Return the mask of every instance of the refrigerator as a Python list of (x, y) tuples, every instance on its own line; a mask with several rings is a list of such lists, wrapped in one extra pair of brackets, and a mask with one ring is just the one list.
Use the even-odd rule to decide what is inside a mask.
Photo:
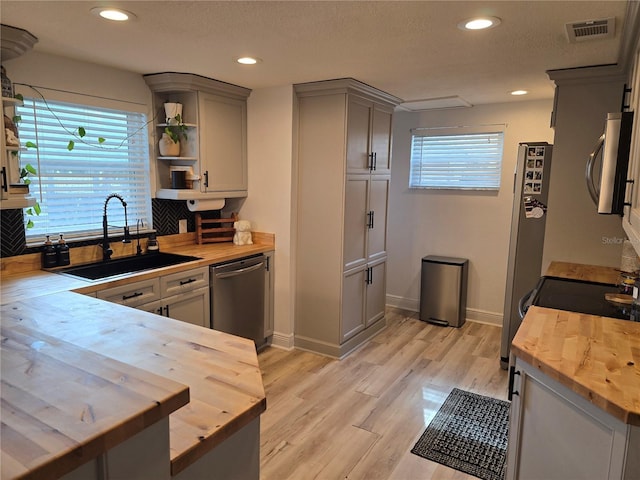
[(505, 369), (509, 366), (510, 345), (521, 322), (519, 307), (520, 300), (535, 287), (541, 275), (542, 259), (546, 221), (550, 171), (553, 145), (544, 142), (523, 142), (518, 145), (517, 163), (514, 178), (512, 215), (508, 258), (500, 358), (501, 367)]

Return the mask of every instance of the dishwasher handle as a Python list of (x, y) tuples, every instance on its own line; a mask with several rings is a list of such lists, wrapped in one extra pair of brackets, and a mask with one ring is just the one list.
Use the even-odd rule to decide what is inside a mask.
[(229, 272), (220, 272), (218, 273), (214, 271), (215, 277), (221, 279), (228, 278), (240, 275), (254, 271), (259, 269), (264, 268), (264, 261), (257, 264), (249, 267), (234, 270)]

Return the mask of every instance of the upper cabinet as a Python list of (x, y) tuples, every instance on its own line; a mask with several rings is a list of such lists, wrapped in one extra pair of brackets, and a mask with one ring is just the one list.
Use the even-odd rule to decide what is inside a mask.
[[(246, 197), (247, 193), (247, 100), (251, 90), (193, 74), (179, 73), (157, 73), (143, 76), (153, 94), (154, 123), (156, 136), (155, 143), (157, 198), (182, 200), (212, 198)], [(180, 140), (180, 150), (175, 152), (160, 151), (160, 144), (167, 129), (176, 131)], [(165, 112), (165, 103), (180, 103), (183, 109), (177, 122), (174, 114)], [(171, 139), (164, 139), (171, 148)]]
[(631, 187), (627, 189), (628, 194), (627, 199), (629, 202), (622, 220), (622, 224), (625, 231), (636, 251), (640, 255), (640, 198), (638, 194), (638, 189), (640, 189), (640, 117), (638, 113), (640, 110), (640, 46), (636, 51), (634, 67), (630, 84), (631, 88), (631, 110), (636, 111), (633, 128), (628, 178), (633, 180)]
[(351, 96), (348, 101), (347, 150), (347, 173), (354, 173), (390, 174), (391, 147), (391, 136), (393, 107), (379, 104), (357, 96)]

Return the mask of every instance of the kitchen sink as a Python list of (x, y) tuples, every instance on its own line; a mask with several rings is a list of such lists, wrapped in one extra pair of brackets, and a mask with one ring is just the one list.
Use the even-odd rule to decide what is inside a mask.
[(109, 277), (175, 265), (192, 261), (199, 260), (201, 258), (190, 256), (161, 252), (155, 253), (132, 256), (97, 262), (95, 263), (70, 267), (60, 270), (57, 273), (93, 280), (103, 279)]

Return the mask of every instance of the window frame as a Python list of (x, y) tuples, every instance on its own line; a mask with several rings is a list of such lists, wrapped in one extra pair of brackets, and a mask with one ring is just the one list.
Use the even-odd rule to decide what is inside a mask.
[[(152, 165), (150, 153), (150, 136), (149, 125), (153, 122), (149, 118), (147, 105), (138, 103), (52, 89), (16, 84), (16, 91), (26, 100), (45, 101), (50, 104), (65, 103), (93, 109), (108, 109), (142, 116), (141, 122), (137, 122), (137, 132), (142, 135), (139, 139), (137, 150), (139, 167), (137, 175), (138, 181), (143, 178), (144, 182), (139, 184), (143, 189), (143, 193), (137, 193), (137, 206), (143, 205), (144, 228), (139, 231), (152, 231), (152, 207), (151, 203), (152, 187), (150, 180), (152, 176)], [(99, 226), (95, 219), (91, 222), (93, 226), (89, 229), (70, 230), (68, 225), (48, 225), (46, 234), (37, 228), (38, 216), (31, 217), (36, 225), (35, 229), (26, 229), (27, 246), (42, 242), (43, 235), (52, 235), (52, 239), (62, 232), (68, 240), (84, 240), (102, 238), (102, 227), (103, 203), (106, 199), (106, 195), (97, 202), (93, 200), (90, 212), (93, 217), (99, 216)], [(124, 210), (119, 202), (117, 207), (113, 201), (109, 203), (109, 235), (121, 235), (124, 218)], [(130, 197), (135, 196), (130, 194), (131, 190), (114, 187), (113, 192), (123, 196), (128, 205), (127, 217), (128, 225), (136, 226), (137, 215), (131, 211)], [(43, 201), (39, 175), (40, 169), (37, 164), (32, 164), (39, 170), (31, 185), (31, 193), (39, 203)], [(23, 156), (37, 155), (37, 163), (42, 163), (42, 156), (38, 149), (33, 152), (22, 150), (20, 165), (27, 163)], [(73, 139), (76, 144), (74, 151), (81, 152), (80, 143), (69, 134), (63, 133), (69, 140)], [(88, 133), (87, 137), (91, 134), (93, 143), (100, 132)], [(112, 140), (112, 149), (119, 143), (107, 137), (106, 145)], [(78, 125), (68, 126), (62, 123), (71, 130), (77, 129)], [(21, 137), (21, 142), (24, 146), (26, 140)], [(24, 117), (18, 128), (25, 123)]]
[[(461, 191), (499, 191), (501, 186), (502, 168), (504, 161), (504, 140), (506, 124), (492, 124), (489, 125), (446, 127), (420, 127), (411, 129), (411, 137), (408, 186), (410, 190), (438, 190)], [(496, 152), (497, 157), (493, 162), (485, 162), (489, 164), (495, 164), (497, 159), (497, 167), (491, 168), (487, 165), (481, 165), (483, 172), (480, 176), (492, 177), (494, 183), (482, 185), (474, 185), (470, 183), (460, 184), (460, 180), (464, 180), (464, 174), (451, 178), (448, 184), (438, 184), (434, 183), (424, 184), (424, 178), (428, 173), (424, 174), (425, 166), (424, 152), (419, 159), (415, 155), (417, 149), (424, 150), (425, 145), (415, 147), (416, 137), (423, 138), (436, 137), (444, 142), (457, 136), (470, 138), (476, 136), (491, 136), (496, 134), (497, 138), (496, 148), (500, 150)], [(419, 171), (419, 179), (415, 179), (416, 171)], [(464, 165), (463, 161), (461, 165), (466, 168), (473, 164)], [(459, 178), (458, 185), (455, 185), (455, 178)], [(435, 144), (430, 147), (435, 148)], [(417, 166), (416, 162), (421, 162)]]

